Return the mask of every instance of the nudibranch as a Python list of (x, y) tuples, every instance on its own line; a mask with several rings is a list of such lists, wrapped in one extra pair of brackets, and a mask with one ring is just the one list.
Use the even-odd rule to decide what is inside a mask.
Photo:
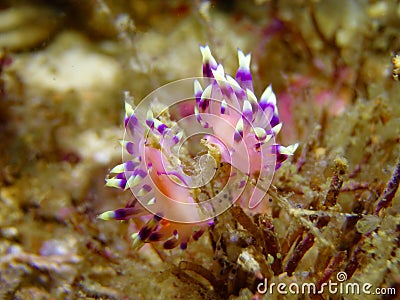
[[(130, 189), (135, 197), (124, 207), (99, 214), (100, 219), (128, 220), (132, 218), (140, 220), (141, 228), (132, 235), (134, 248), (138, 248), (147, 243), (161, 243), (165, 249), (180, 248), (185, 250), (190, 240), (197, 240), (213, 222), (213, 218), (223, 210), (217, 205), (232, 205), (242, 193), (235, 194), (234, 190), (243, 190), (246, 186), (253, 186), (252, 191), (263, 191), (255, 202), (250, 200), (249, 208), (256, 206), (263, 197), (266, 187), (263, 183), (273, 176), (273, 172), (296, 150), (297, 144), (285, 147), (276, 143), (275, 138), (282, 126), (279, 119), (276, 97), (269, 85), (258, 101), (254, 93), (250, 65), (250, 54), (244, 55), (242, 51), (238, 50), (239, 68), (234, 78), (224, 73), (223, 66), (217, 63), (208, 46), (200, 47), (203, 58), (203, 88), (199, 80), (194, 80), (194, 92), (193, 99), (189, 106), (193, 108), (192, 117), (202, 127), (208, 130), (195, 148), (200, 149), (201, 155), (194, 155), (184, 146), (185, 131), (179, 123), (171, 117), (168, 108), (155, 101), (144, 112), (133, 106), (131, 96), (125, 94), (125, 136), (122, 142), (124, 162), (113, 168), (106, 180), (106, 185), (124, 190)], [(201, 173), (206, 169), (198, 166), (205, 166), (218, 171), (203, 183)], [(248, 185), (244, 179), (254, 180)], [(227, 171), (222, 166), (228, 166)]]
[[(197, 220), (195, 211), (189, 207), (182, 208), (180, 204), (194, 202), (188, 187), (189, 176), (185, 176), (184, 171), (175, 169), (183, 167), (173, 162), (180, 159), (175, 150), (182, 137), (182, 131), (176, 132), (177, 126), (173, 126), (174, 122), (168, 120), (160, 121), (163, 116), (154, 117), (152, 107), (148, 110), (145, 123), (141, 124), (131, 104), (125, 101), (125, 138), (121, 143), (129, 158), (122, 164), (116, 166), (109, 173), (115, 175), (106, 179), (106, 185), (124, 190), (131, 189), (135, 197), (126, 207), (102, 213), (99, 218), (106, 220), (112, 219), (119, 220), (127, 220), (131, 218), (141, 218), (145, 223), (139, 231), (132, 235), (134, 248), (139, 248), (145, 243), (162, 242), (165, 249), (172, 249), (179, 245), (181, 249), (186, 249), (189, 240), (197, 240), (204, 232), (206, 228), (212, 224), (212, 220), (191, 224), (192, 220)], [(163, 217), (168, 210), (170, 218)], [(173, 222), (174, 218), (181, 222)], [(153, 207), (152, 212), (147, 209)], [(126, 95), (126, 101), (130, 97)]]
[(258, 101), (254, 93), (252, 77), (250, 66), (251, 55), (238, 50), (239, 67), (235, 79), (225, 73), (222, 65), (217, 63), (208, 46), (200, 47), (203, 58), (203, 74), (208, 84), (204, 90), (198, 81), (195, 81), (195, 94), (196, 100), (195, 113), (199, 122), (205, 127), (212, 128), (213, 136), (205, 136), (206, 140), (218, 147), (222, 156), (222, 161), (227, 162), (254, 179), (259, 184), (253, 191), (252, 199), (247, 199), (249, 209), (258, 205), (264, 196), (274, 173), (289, 156), (293, 155), (297, 148), (298, 144), (285, 147), (276, 143), (275, 138), (281, 129), (282, 125), (279, 118), (275, 95), (270, 84), (265, 90)]

